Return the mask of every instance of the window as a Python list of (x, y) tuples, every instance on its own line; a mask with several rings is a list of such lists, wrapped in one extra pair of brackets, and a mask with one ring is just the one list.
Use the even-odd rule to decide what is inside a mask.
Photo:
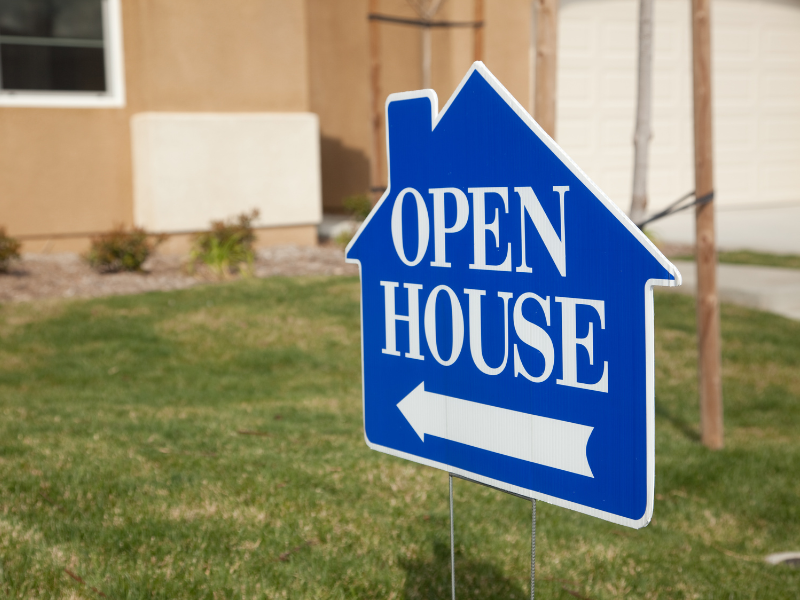
[(122, 69), (121, 30), (118, 0), (0, 0), (0, 106), (102, 107), (124, 105), (124, 89)]

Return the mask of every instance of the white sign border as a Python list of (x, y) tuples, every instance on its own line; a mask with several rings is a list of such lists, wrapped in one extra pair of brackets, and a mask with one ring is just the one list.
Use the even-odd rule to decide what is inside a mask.
[[(345, 251), (346, 256), (391, 192), (391, 178), (388, 109), (391, 102), (422, 98), (429, 98), (432, 111), (432, 130), (435, 128), (473, 73), (477, 71), (521, 119), (652, 255), (675, 279), (649, 279), (644, 286), (645, 316), (646, 388), (647, 503), (644, 514), (638, 519), (631, 519), (500, 481), (441, 463), (372, 443), (364, 430), (365, 442), (370, 449), (429, 466), (521, 496), (543, 501), (617, 524), (637, 529), (647, 526), (653, 516), (655, 472), (654, 314), (653, 287), (657, 285), (671, 287), (682, 285), (682, 278), (680, 272), (628, 217), (578, 166), (566, 153), (542, 128), (488, 69), (481, 61), (475, 61), (444, 107), (438, 114), (438, 98), (434, 90), (429, 89), (390, 94), (386, 100), (385, 111), (388, 181), (388, 186), (378, 202), (349, 243)], [(362, 293), (361, 312), (362, 346), (362, 411), (365, 410), (364, 353), (363, 334), (363, 297)], [(347, 263), (358, 264), (361, 281), (361, 260), (345, 258)]]

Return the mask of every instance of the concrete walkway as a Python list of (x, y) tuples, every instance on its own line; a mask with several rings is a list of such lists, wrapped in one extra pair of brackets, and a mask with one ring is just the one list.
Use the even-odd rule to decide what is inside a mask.
[[(800, 270), (761, 266), (718, 264), (718, 290), (720, 301), (731, 303), (774, 313), (795, 320), (800, 320)], [(676, 288), (667, 288), (681, 293), (694, 295), (696, 288), (696, 267), (694, 262), (682, 261), (673, 261), (683, 276), (683, 285)]]

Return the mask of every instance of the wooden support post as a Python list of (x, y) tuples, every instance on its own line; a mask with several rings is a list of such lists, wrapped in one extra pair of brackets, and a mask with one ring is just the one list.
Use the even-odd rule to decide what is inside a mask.
[[(373, 205), (381, 195), (378, 190), (383, 186), (381, 140), (380, 132), (382, 121), (382, 115), (380, 77), (381, 73), (380, 62), (380, 23), (376, 20), (369, 20), (369, 29), (370, 68), (371, 100), (372, 142), (372, 154), (370, 180)], [(379, 10), (379, 0), (369, 0), (369, 14), (377, 14)]]
[(484, 27), (482, 24), (484, 21), (484, 0), (474, 0), (474, 20), (476, 24), (473, 30), (474, 34), (474, 61), (483, 61), (484, 49)]
[(556, 100), (555, 101), (557, 58), (557, 22), (558, 0), (534, 0), (536, 15), (536, 44), (534, 118), (539, 124), (551, 137), (555, 138)]
[[(710, 201), (698, 204), (696, 211), (697, 315), (700, 406), (702, 443), (712, 449), (723, 448), (723, 419), (719, 309), (716, 282), (716, 256), (714, 214), (715, 204), (712, 196)], [(713, 164), (710, 19), (710, 0), (692, 0), (693, 72), (694, 102), (695, 172), (696, 198), (702, 199), (713, 193)]]

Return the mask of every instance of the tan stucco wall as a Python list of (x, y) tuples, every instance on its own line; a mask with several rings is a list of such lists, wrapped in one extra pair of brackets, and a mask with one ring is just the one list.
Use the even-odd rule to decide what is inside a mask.
[(486, 0), (486, 44), (484, 61), (489, 69), (524, 107), (529, 107), (530, 88), (529, 83), (531, 71), (530, 58), (531, 18), (532, 0)]
[(309, 107), (305, 0), (127, 0), (125, 15), (126, 50), (129, 73), (129, 103), (137, 111), (251, 111), (306, 111)]
[[(272, 246), (291, 245), (310, 246), (316, 245), (318, 237), (316, 225), (301, 225), (299, 226), (286, 226), (255, 229), (256, 240), (254, 244), (255, 248), (264, 248)], [(91, 236), (78, 235), (65, 237), (50, 237), (27, 239), (22, 242), (22, 252), (40, 254), (73, 252), (84, 253), (90, 245)], [(189, 253), (192, 247), (193, 233), (169, 235), (158, 248), (158, 253), (172, 255), (185, 255)]]
[[(127, 104), (123, 109), (62, 109), (0, 108), (0, 223), (13, 235), (72, 233), (85, 242), (83, 234), (107, 230), (116, 224), (131, 225), (133, 216), (133, 195), (130, 118), (140, 112), (239, 112), (312, 111), (320, 115), (323, 197), (325, 210), (340, 209), (343, 198), (368, 191), (371, 154), (368, 0), (122, 0)], [(485, 63), (526, 107), (529, 93), (530, 0), (485, 0)], [(419, 28), (384, 23), (381, 27), (381, 104), (390, 93), (421, 88)], [(433, 29), (432, 84), (443, 107), (474, 59), (472, 29)], [(468, 21), (474, 17), (474, 0), (448, 0), (436, 19)], [(380, 0), (380, 13), (415, 18), (406, 0)], [(50, 247), (65, 247), (71, 243), (60, 238)], [(382, 148), (385, 144), (385, 131), (380, 131)]]
[[(305, 0), (122, 0), (122, 14), (127, 102), (123, 109), (76, 109), (0, 108), (0, 223), (13, 236), (37, 236), (24, 249), (79, 250), (86, 247), (87, 234), (106, 230), (117, 224), (131, 225), (133, 215), (130, 116), (143, 111), (309, 111), (309, 93)], [(74, 234), (74, 238), (41, 239), (49, 234)]]
[[(322, 133), (323, 198), (325, 210), (341, 210), (341, 201), (349, 195), (366, 192), (369, 187), (369, 166), (371, 159), (371, 130), (369, 60), (368, 0), (307, 0), (309, 25), (309, 45), (311, 110), (319, 114)], [(485, 0), (484, 61), (525, 107), (529, 102), (531, 0)], [(388, 94), (421, 88), (421, 34), (419, 28), (383, 22), (380, 26), (380, 94), (382, 107)], [(473, 29), (469, 28), (433, 28), (432, 33), (432, 86), (437, 93), (441, 110), (464, 76), (474, 59)], [(475, 13), (474, 0), (448, 0), (435, 20), (472, 21)], [(418, 18), (406, 0), (379, 0), (378, 9), (381, 14), (409, 18)], [(385, 146), (385, 127), (380, 130), (381, 155), (380, 160), (384, 185), (386, 181)]]
[(0, 225), (5, 225), (10, 235), (59, 234), (102, 231), (118, 223), (129, 223), (131, 219), (130, 188), (130, 157), (126, 110), (97, 110), (0, 108)]
[(340, 208), (343, 198), (365, 192), (369, 186), (370, 168), (369, 154), (371, 135), (369, 116), (370, 105), (367, 15), (367, 0), (307, 0), (310, 110), (319, 115), (321, 131), (321, 162), (324, 206), (328, 209)]
[[(255, 248), (264, 248), (272, 246), (291, 245), (311, 246), (317, 244), (317, 228), (313, 225), (303, 225), (301, 226), (290, 226), (255, 229), (256, 239), (254, 244)], [(194, 234), (176, 234), (170, 236), (158, 249), (158, 253), (174, 255), (187, 255), (191, 250)]]

